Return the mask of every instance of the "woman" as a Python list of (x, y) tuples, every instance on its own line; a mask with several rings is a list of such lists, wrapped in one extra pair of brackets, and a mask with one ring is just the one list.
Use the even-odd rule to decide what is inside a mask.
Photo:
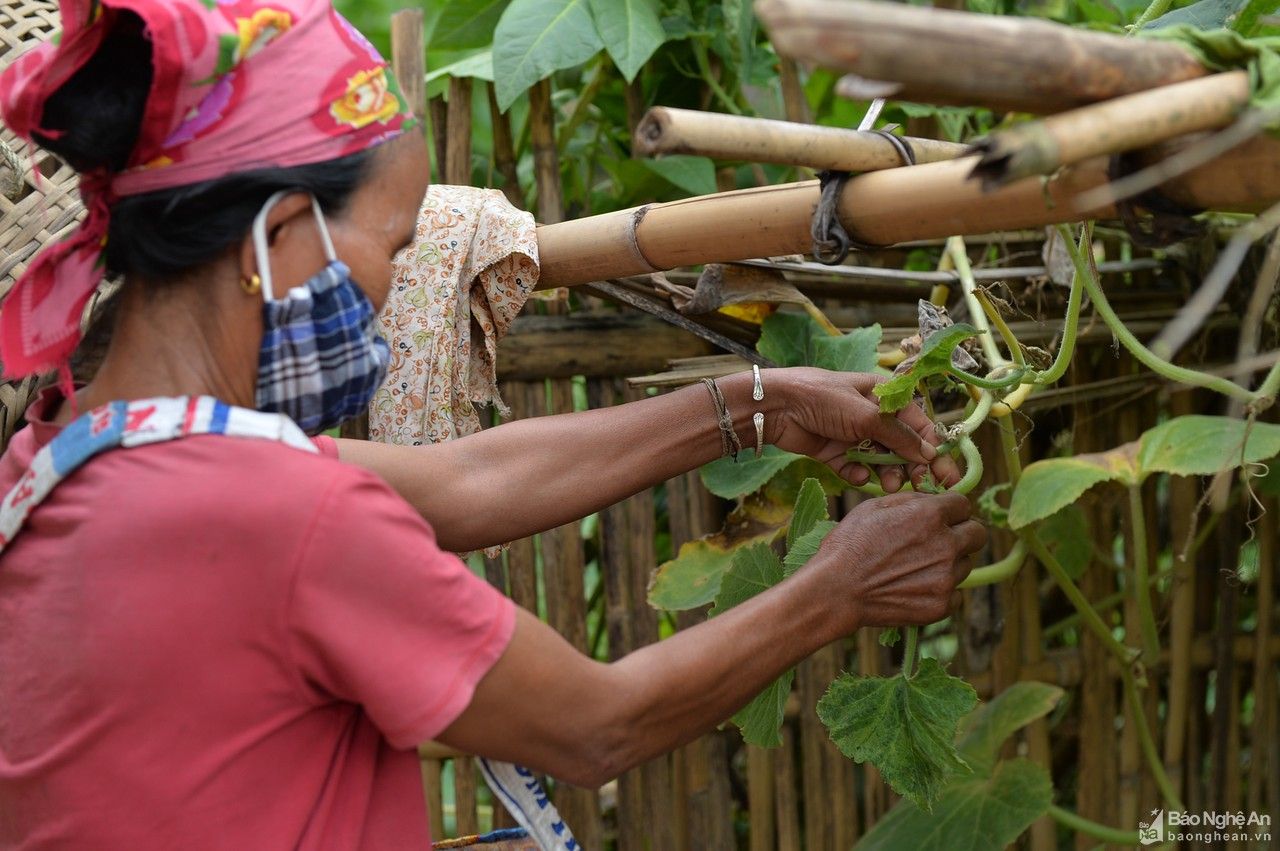
[(68, 399), (57, 389), (40, 398), (0, 463), (0, 753), (0, 846), (24, 848), (426, 848), (428, 831), (414, 746), (430, 739), (591, 786), (711, 729), (811, 651), (865, 625), (923, 624), (940, 618), (984, 535), (963, 497), (899, 494), (862, 504), (841, 522), (808, 566), (779, 586), (713, 620), (605, 666), (580, 655), (549, 628), (477, 579), (451, 554), (548, 529), (714, 458), (729, 435), (751, 446), (753, 412), (763, 411), (767, 441), (824, 460), (854, 482), (867, 474), (840, 461), (845, 448), (869, 438), (913, 461), (911, 470), (882, 471), (891, 489), (928, 471), (946, 482), (958, 471), (934, 452), (931, 425), (918, 409), (882, 418), (868, 397), (873, 378), (794, 369), (764, 372), (765, 400), (754, 402), (750, 374), (719, 381), (728, 420), (723, 435), (707, 390), (698, 386), (616, 409), (512, 424), (439, 447), (409, 448), (305, 438), (363, 409), (385, 368), (386, 350), (371, 326), (388, 289), (391, 258), (410, 238), (428, 174), (427, 154), (377, 53), (321, 0), (66, 0), (62, 41), (21, 58), (0, 77), (0, 105), (9, 126), (61, 154), (81, 170), (89, 215), (80, 233), (36, 261), (0, 311), (0, 348), (11, 375), (64, 365), (76, 341), (78, 310), (105, 268), (126, 276), (109, 351), (95, 379)]

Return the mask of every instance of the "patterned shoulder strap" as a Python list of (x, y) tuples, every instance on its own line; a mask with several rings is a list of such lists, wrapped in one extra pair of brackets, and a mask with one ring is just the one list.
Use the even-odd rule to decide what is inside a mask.
[(69, 424), (51, 441), (35, 454), (28, 469), (0, 503), (0, 552), (16, 537), (33, 510), (69, 475), (96, 455), (117, 447), (128, 448), (173, 440), (192, 435), (211, 434), (278, 441), (297, 449), (314, 453), (318, 451), (308, 437), (287, 417), (231, 406), (209, 396), (188, 396), (112, 402), (87, 412)]

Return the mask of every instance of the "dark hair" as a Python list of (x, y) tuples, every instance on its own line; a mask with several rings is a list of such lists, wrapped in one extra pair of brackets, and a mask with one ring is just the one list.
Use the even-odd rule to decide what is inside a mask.
[[(258, 211), (271, 195), (285, 188), (312, 193), (327, 213), (339, 212), (367, 175), (371, 153), (365, 151), (330, 161), (296, 167), (255, 169), (200, 183), (122, 198), (113, 205), (105, 257), (108, 272), (159, 282), (180, 277), (212, 261), (246, 236)], [(36, 133), (37, 141), (81, 172), (104, 168), (113, 173), (125, 168), (136, 144), (152, 80), (151, 45), (145, 35), (141, 19), (130, 11), (107, 11), (115, 17), (110, 31), (93, 57), (47, 100), (40, 125), (57, 133), (57, 137)]]

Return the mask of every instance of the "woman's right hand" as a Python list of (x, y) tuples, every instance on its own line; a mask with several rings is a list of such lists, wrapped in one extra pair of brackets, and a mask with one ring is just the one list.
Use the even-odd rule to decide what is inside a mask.
[(846, 634), (859, 627), (921, 625), (940, 620), (949, 613), (956, 587), (970, 572), (968, 557), (980, 550), (988, 539), (986, 529), (972, 518), (970, 501), (961, 494), (928, 494), (905, 492), (865, 501), (848, 513), (826, 538), (809, 566), (825, 573), (823, 584), (844, 604), (835, 606), (841, 629)]

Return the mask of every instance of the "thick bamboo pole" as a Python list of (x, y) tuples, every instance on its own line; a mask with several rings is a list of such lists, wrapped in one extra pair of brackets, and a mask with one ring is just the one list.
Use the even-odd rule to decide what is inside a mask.
[(471, 165), (472, 85), (471, 78), (452, 78), (449, 82), (449, 97), (447, 105), (447, 125), (450, 129), (446, 142), (446, 152), (445, 183), (453, 185), (470, 185), (472, 181)]
[(1245, 71), (1234, 71), (1181, 82), (1087, 106), (997, 132), (975, 144), (982, 156), (972, 172), (987, 187), (995, 187), (1036, 174), (1049, 174), (1061, 167), (1092, 157), (1142, 148), (1185, 134), (1218, 128), (1229, 124), (1249, 100), (1249, 82)]
[(980, 106), (1044, 114), (1206, 75), (1207, 71), (1186, 49), (1170, 42), (1126, 39), (1120, 36), (1081, 30), (1045, 21), (858, 0), (759, 0), (755, 7), (780, 54), (809, 60), (872, 80), (897, 83), (893, 96), (902, 100)]
[[(808, 252), (811, 246), (810, 221), (819, 198), (818, 182), (812, 181), (734, 191), (647, 206), (540, 227), (538, 235), (542, 266), (541, 287), (567, 286), (690, 265)], [(838, 213), (847, 231), (860, 241), (881, 246), (916, 239), (1035, 227), (1081, 219), (1085, 213), (1101, 219), (1115, 215), (1112, 207), (1078, 210), (1073, 201), (1079, 194), (1107, 182), (1107, 158), (1090, 159), (1045, 180), (1033, 176), (986, 194), (969, 176), (975, 157), (861, 174), (850, 178), (841, 193)], [(1162, 185), (1161, 193), (1186, 207), (1256, 210), (1280, 200), (1280, 141), (1260, 136), (1208, 164)], [(1153, 149), (1143, 157), (1155, 162), (1178, 148), (1178, 143)]]
[[(895, 168), (905, 164), (896, 146), (879, 133), (665, 107), (653, 107), (645, 115), (634, 134), (633, 151), (646, 156), (666, 154), (692, 154), (727, 160), (735, 160), (857, 172)], [(942, 161), (958, 158), (967, 150), (965, 145), (921, 138), (903, 139), (911, 147), (917, 163)]]

